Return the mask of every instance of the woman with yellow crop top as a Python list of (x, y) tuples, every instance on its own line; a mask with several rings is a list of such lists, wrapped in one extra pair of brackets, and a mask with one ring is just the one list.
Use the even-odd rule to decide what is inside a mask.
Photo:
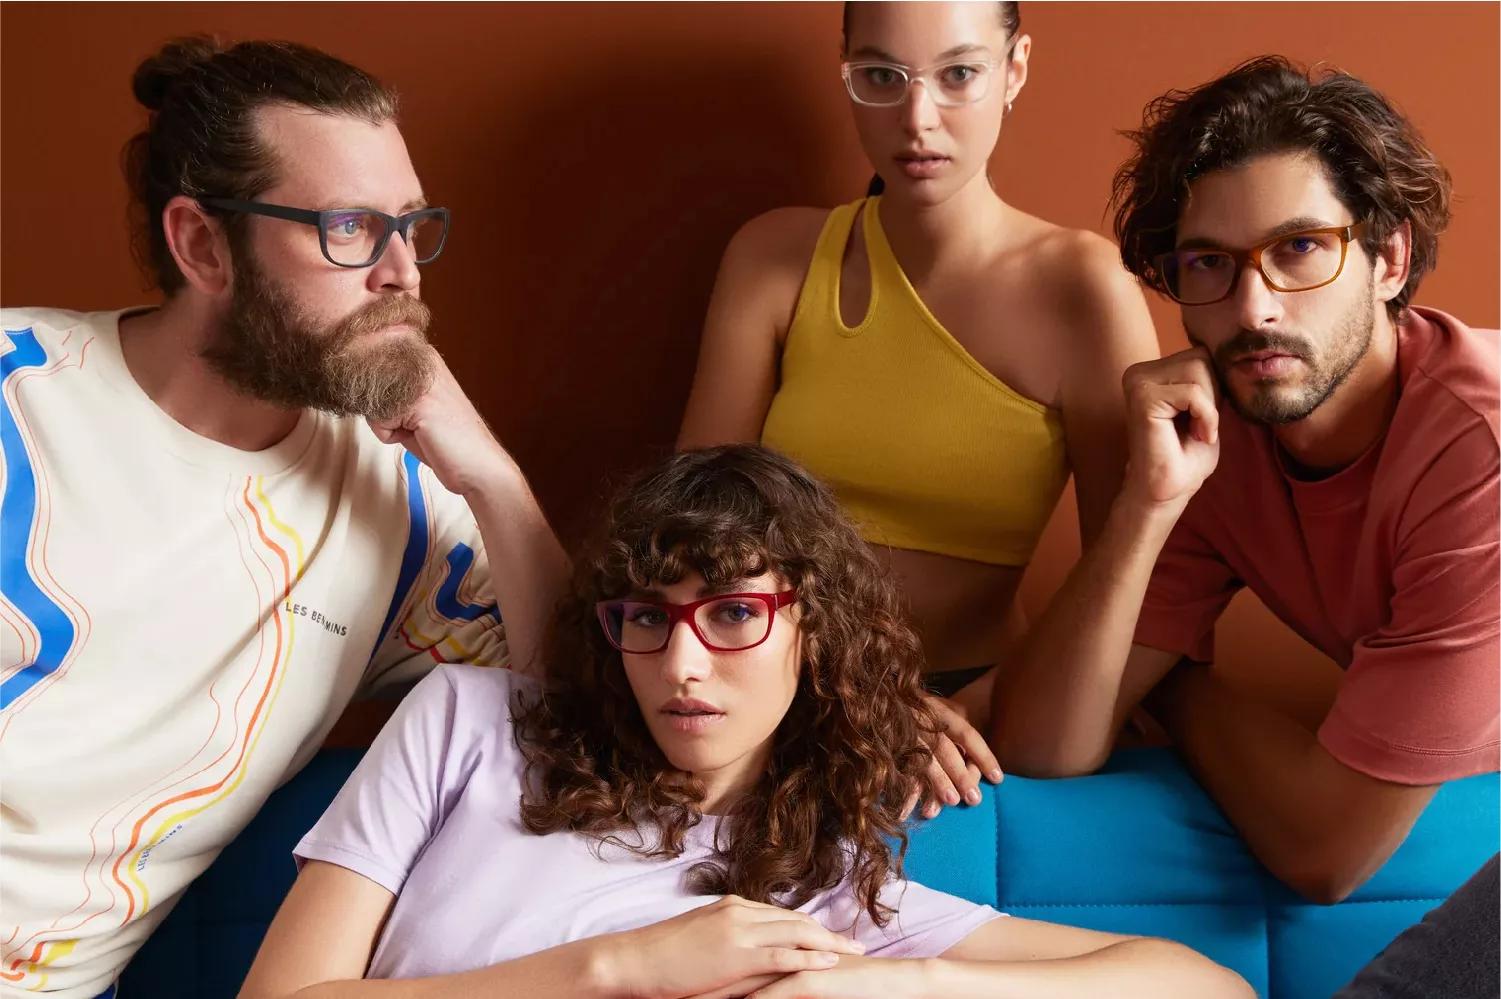
[(835, 209), (779, 208), (744, 225), (726, 249), (712, 299), (679, 447), (756, 440), (789, 454), (831, 484), (869, 542), (888, 555), (924, 644), (931, 690), (956, 697), (946, 717), (969, 765), (941, 746), (954, 785), (940, 792), (951, 803), (970, 799), (987, 754), (963, 716), (984, 730), (996, 670), (1027, 654), (1027, 626), (1015, 595), (1025, 567), (1071, 473), (1075, 478), (1082, 542), (1092, 544), (1121, 482), (1125, 457), (1123, 371), (1159, 353), (1142, 294), (1109, 240), (1054, 225), (1007, 205), (992, 188), (986, 166), (1026, 79), (1032, 39), (1021, 33), (1017, 3), (847, 3), (845, 9), (843, 76), (861, 143), (885, 188), (880, 194)]

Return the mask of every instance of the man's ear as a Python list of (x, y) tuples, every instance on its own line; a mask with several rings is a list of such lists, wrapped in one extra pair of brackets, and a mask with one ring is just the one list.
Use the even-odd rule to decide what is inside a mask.
[(220, 295), (232, 286), (233, 272), (227, 237), (222, 222), (207, 213), (197, 201), (184, 195), (172, 197), (163, 209), (161, 221), (168, 249), (187, 284), (211, 298)]
[(1406, 285), (1410, 274), (1411, 242), (1411, 226), (1409, 221), (1402, 221), (1377, 248), (1374, 264), (1375, 288), (1377, 301), (1385, 303), (1396, 297)]

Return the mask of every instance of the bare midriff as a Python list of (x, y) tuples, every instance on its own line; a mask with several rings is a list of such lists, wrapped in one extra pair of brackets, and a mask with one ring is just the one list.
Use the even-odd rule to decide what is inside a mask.
[(1016, 595), (1025, 567), (999, 566), (914, 550), (875, 548), (877, 556), (889, 566), (907, 602), (911, 622), (923, 644), (926, 670), (930, 673), (973, 668), (1003, 661), (1006, 651), (1024, 635), (1027, 623)]

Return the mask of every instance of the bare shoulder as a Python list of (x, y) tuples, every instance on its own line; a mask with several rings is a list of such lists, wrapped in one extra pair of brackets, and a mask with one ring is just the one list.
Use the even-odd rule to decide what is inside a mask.
[(1125, 324), (1150, 332), (1150, 321), (1140, 283), (1123, 265), (1116, 244), (1095, 232), (1056, 225), (1031, 216), (1024, 216), (1023, 237), (1014, 251), (1050, 311), (1061, 319), (1060, 327), (1098, 344), (1100, 337), (1119, 336)]
[(1038, 225), (1029, 230), (1030, 238), (1023, 249), (1031, 262), (1031, 268), (1057, 293), (1078, 305), (1081, 294), (1088, 299), (1110, 298), (1128, 293), (1139, 298), (1140, 290), (1135, 277), (1124, 268), (1116, 244), (1096, 233), (1037, 220)]
[(802, 285), (824, 224), (830, 213), (828, 209), (796, 207), (771, 210), (746, 222), (731, 239), (723, 255), (710, 308), (709, 329), (730, 329), (765, 328), (780, 343), (790, 326)]
[(725, 263), (747, 263), (771, 268), (796, 267), (799, 273), (806, 268), (823, 227), (830, 214), (830, 209), (807, 207), (784, 207), (771, 210), (749, 220), (732, 237), (725, 252)]

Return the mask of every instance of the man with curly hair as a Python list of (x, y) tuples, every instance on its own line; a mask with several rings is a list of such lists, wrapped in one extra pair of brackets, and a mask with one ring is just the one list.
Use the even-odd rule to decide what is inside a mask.
[[(1161, 722), (1187, 763), (1267, 869), (1304, 895), (1328, 903), (1347, 897), (1388, 859), (1443, 782), (1498, 769), (1498, 375), (1496, 335), (1411, 301), (1449, 216), (1450, 178), (1409, 122), (1369, 85), (1342, 73), (1311, 74), (1267, 56), (1189, 92), (1172, 92), (1153, 102), (1115, 183), (1116, 230), (1127, 269), (1179, 304), (1191, 349), (1127, 371), (1131, 466), (1103, 536), (1041, 623), (1013, 683), (997, 693), (992, 736), (1009, 771), (1045, 775), (1088, 773), (1104, 762), (1124, 722), (1142, 704)], [(1211, 669), (1214, 623), (1242, 586), (1346, 671), (1334, 705), (1316, 731), (1235, 692)]]

